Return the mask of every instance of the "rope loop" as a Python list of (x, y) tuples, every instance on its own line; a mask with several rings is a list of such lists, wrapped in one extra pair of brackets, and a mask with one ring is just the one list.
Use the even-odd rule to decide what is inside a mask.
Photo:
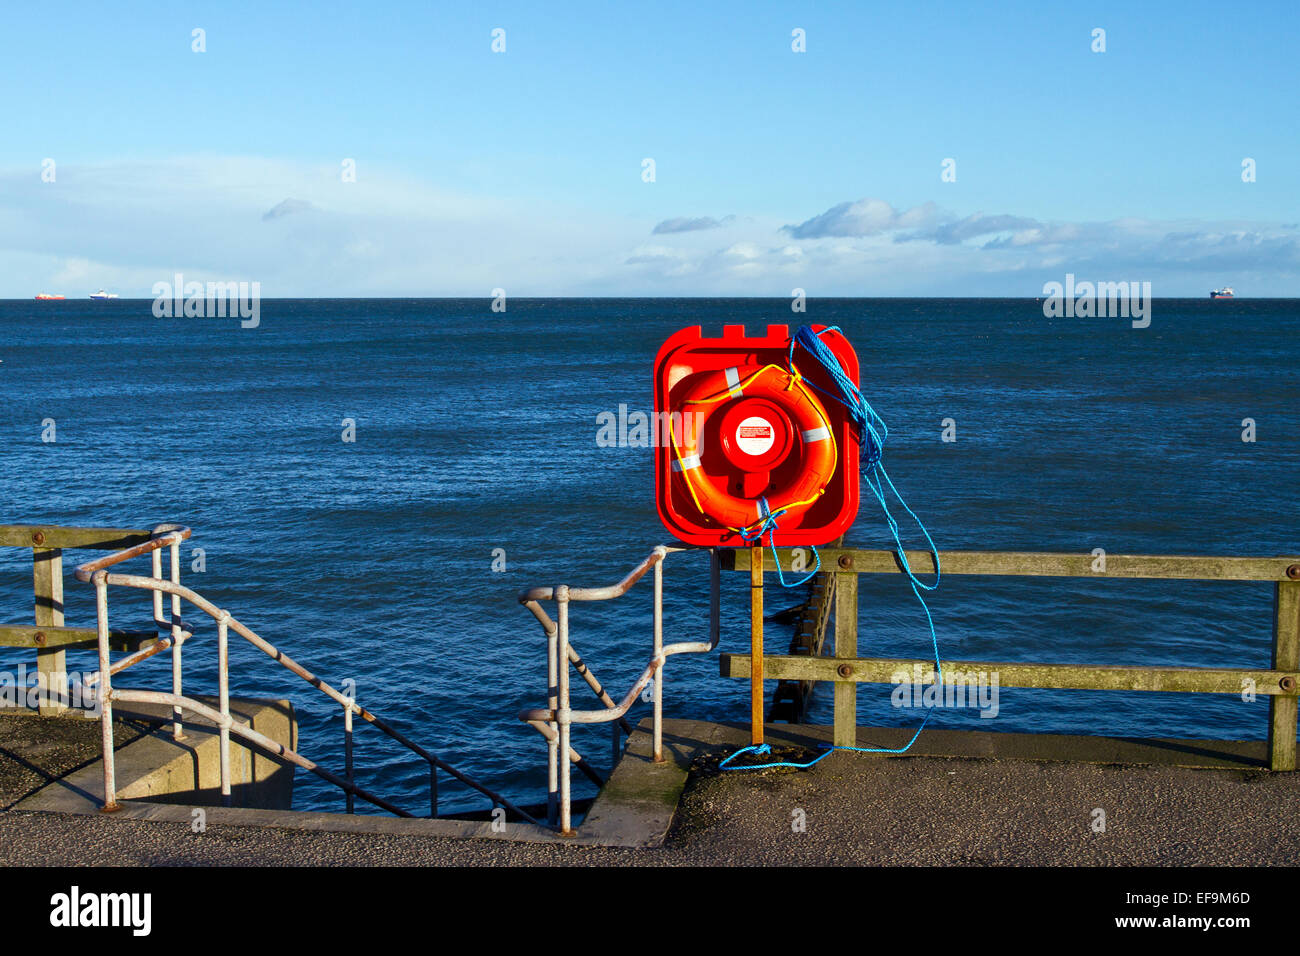
[(758, 503), (760, 511), (760, 517), (756, 523), (757, 528), (742, 529), (739, 533), (742, 539), (751, 544), (757, 541), (757, 546), (761, 547), (763, 534), (768, 535), (774, 563), (778, 572), (778, 578), (783, 589), (801, 586), (814, 578), (821, 568), (820, 556), (816, 546), (811, 546), (815, 559), (815, 568), (808, 574), (796, 582), (786, 582), (779, 558), (775, 541), (775, 531), (779, 529), (776, 518), (785, 513), (784, 509), (772, 513), (765, 497), (760, 497)]

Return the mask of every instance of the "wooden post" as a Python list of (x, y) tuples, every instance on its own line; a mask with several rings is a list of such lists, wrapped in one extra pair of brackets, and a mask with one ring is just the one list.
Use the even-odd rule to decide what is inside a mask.
[(761, 542), (751, 549), (751, 743), (756, 746), (764, 743), (764, 706), (765, 702), (763, 682), (763, 588), (764, 554)]
[[(856, 571), (836, 571), (835, 600), (835, 658), (853, 659), (857, 657), (858, 601), (858, 580)], [(857, 684), (854, 680), (842, 681), (834, 683), (834, 719), (833, 742), (836, 747), (856, 747), (856, 704)]]
[[(35, 622), (37, 626), (59, 627), (64, 625), (64, 608), (62, 554), (60, 549), (33, 547)], [(61, 647), (37, 648), (38, 677), (48, 689), (48, 696), (41, 699), (39, 706), (40, 716), (52, 716), (62, 714), (66, 709), (64, 702), (68, 693), (65, 650)]]
[[(1276, 670), (1294, 671), (1300, 668), (1300, 582), (1276, 582), (1274, 597), (1275, 605), (1272, 668)], [(1269, 752), (1271, 770), (1296, 770), (1297, 725), (1298, 705), (1297, 697), (1270, 695)]]

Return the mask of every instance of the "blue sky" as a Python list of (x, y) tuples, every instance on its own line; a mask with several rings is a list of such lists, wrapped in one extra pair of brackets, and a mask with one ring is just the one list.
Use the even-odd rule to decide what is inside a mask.
[[(692, 4), (166, 3), (8, 5), (0, 34), (0, 73), (8, 93), (0, 152), (0, 297), (27, 297), (42, 291), (80, 296), (101, 286), (139, 297), (178, 271), (194, 281), (260, 280), (263, 295), (487, 295), (498, 286), (513, 295), (790, 295), (1030, 295), (1070, 271), (1084, 279), (1152, 281), (1155, 295), (1198, 295), (1226, 281), (1245, 295), (1300, 295), (1300, 125), (1297, 114), (1300, 7), (1293, 3), (749, 3)], [(491, 30), (505, 29), (506, 52), (493, 53)], [(793, 29), (806, 31), (806, 53), (791, 51)], [(193, 29), (205, 30), (206, 53), (192, 52)], [(1256, 182), (1241, 181), (1245, 157), (1256, 161)], [(1105, 53), (1092, 52), (1094, 27), (1105, 29)], [(946, 158), (955, 160), (956, 182), (940, 180)], [(643, 159), (655, 160), (655, 182), (642, 181)], [(343, 182), (343, 160), (355, 160), (356, 182)], [(41, 181), (45, 159), (54, 160), (54, 182)]]

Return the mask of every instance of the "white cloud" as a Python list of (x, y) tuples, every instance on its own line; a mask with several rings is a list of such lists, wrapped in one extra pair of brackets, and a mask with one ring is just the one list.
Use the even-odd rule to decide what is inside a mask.
[(1039, 295), (1043, 281), (1071, 272), (1090, 279), (1158, 279), (1157, 295), (1200, 294), (1207, 285), (1229, 282), (1252, 294), (1294, 295), (1300, 282), (1300, 238), (1294, 225), (1129, 219), (1106, 222), (1055, 222), (1003, 212), (953, 213), (929, 201), (903, 210), (878, 197), (841, 203), (796, 224), (759, 215), (660, 219), (655, 242), (646, 243), (646, 218), (548, 201), (522, 202), (450, 191), (359, 159), (356, 183), (341, 182), (339, 166), (237, 157), (199, 156), (161, 162), (59, 167), (57, 183), (45, 185), (31, 169), (0, 171), (0, 296), (28, 297), (40, 291), (78, 296), (101, 286), (128, 296), (150, 296), (153, 283), (181, 272), (194, 281), (259, 280), (264, 296), (485, 295), (498, 286), (515, 295), (787, 295), (796, 284), (816, 295)]
[(710, 216), (696, 217), (678, 217), (660, 221), (652, 230), (652, 234), (666, 234), (698, 231), (718, 228), (729, 225), (737, 218), (733, 215), (728, 215), (719, 220)]
[(841, 203), (822, 213), (796, 225), (782, 227), (795, 239), (811, 239), (833, 237), (861, 237), (877, 235), (902, 228), (922, 227), (935, 220), (939, 212), (934, 203), (929, 202), (905, 211), (896, 210), (889, 202), (875, 198), (868, 198), (850, 202)]
[(28, 297), (38, 290), (80, 295), (82, 286), (105, 287), (126, 296), (150, 296), (153, 283), (179, 272), (196, 281), (260, 280), (264, 295), (486, 295), (498, 285), (516, 294), (565, 294), (576, 276), (617, 268), (609, 249), (626, 248), (643, 225), (613, 222), (548, 203), (521, 204), (445, 191), (359, 160), (355, 184), (341, 181), (339, 166), (206, 155), (163, 162), (106, 164), (84, 168), (60, 164), (56, 183), (43, 183), (29, 170), (0, 171), (0, 296)]
[(315, 208), (311, 203), (305, 200), (291, 198), (287, 198), (264, 213), (262, 217), (263, 221), (271, 221), (292, 215), (311, 211)]

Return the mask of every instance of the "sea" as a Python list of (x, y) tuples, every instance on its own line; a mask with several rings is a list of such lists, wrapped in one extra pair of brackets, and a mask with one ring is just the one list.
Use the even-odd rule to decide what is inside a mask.
[[(0, 301), (0, 522), (147, 528), (178, 521), (195, 532), (182, 549), (184, 582), (411, 737), (520, 804), (544, 801), (546, 744), (517, 714), (546, 702), (545, 635), (517, 597), (532, 585), (610, 585), (669, 537), (654, 508), (652, 449), (598, 441), (601, 420), (652, 409), (652, 364), (660, 343), (682, 326), (838, 325), (858, 350), (863, 394), (890, 427), (883, 458), (890, 477), (941, 549), (1276, 556), (1300, 554), (1300, 300), (1154, 299), (1145, 329), (1125, 318), (1047, 317), (1036, 299), (809, 299), (799, 314), (787, 299), (508, 299), (395, 299), (264, 299), (256, 328), (233, 318), (156, 318), (151, 300)], [(1271, 584), (1090, 579), (946, 577), (928, 599), (941, 654), (964, 660), (1191, 666), (1268, 666), (1272, 616)], [(1000, 689), (995, 718), (972, 708), (935, 709), (930, 728), (1259, 740), (1266, 736), (1267, 697)], [(650, 659), (651, 594), (648, 580), (617, 601), (572, 606), (572, 641), (599, 679), (620, 698)], [(300, 721), (300, 752), (339, 774), (344, 766), (341, 708), (250, 645), (232, 638), (232, 693), (290, 698)], [(858, 649), (862, 655), (924, 658), (932, 652), (924, 613), (903, 577), (882, 574), (862, 578)], [(667, 716), (717, 721), (747, 720), (748, 683), (720, 676), (716, 654), (671, 657), (663, 680)], [(428, 813), (426, 764), (358, 721), (357, 782), (415, 813)], [(708, 605), (706, 556), (673, 553), (665, 566), (666, 641), (704, 639)], [(0, 623), (32, 621), (30, 553), (0, 548)], [(215, 626), (187, 607), (196, 636), (186, 649), (186, 691), (216, 694)], [(722, 651), (747, 649), (748, 582), (735, 572), (723, 576)], [(890, 685), (859, 686), (859, 723), (915, 728), (924, 711), (892, 706)], [(70, 576), (85, 551), (65, 558), (67, 623), (94, 626), (93, 589)], [(879, 508), (867, 494), (848, 543), (886, 549), (894, 542)], [(295, 808), (342, 811), (340, 791), (299, 771)], [(140, 628), (150, 620), (147, 595), (112, 592), (111, 625)], [(573, 743), (601, 769), (611, 760), (607, 729), (577, 728)], [(164, 657), (122, 674), (116, 683), (165, 689), (171, 678)], [(481, 810), (488, 802), (443, 776), (442, 812)], [(801, 604), (805, 593), (768, 582), (769, 610)], [(769, 622), (766, 653), (785, 653), (792, 628)], [(815, 696), (810, 721), (831, 722), (830, 689)], [(15, 673), (31, 654), (0, 648), (0, 668)], [(74, 651), (70, 669), (94, 670), (94, 652)], [(904, 515), (900, 529), (909, 548), (925, 543)], [(574, 706), (597, 706), (575, 674)], [(576, 796), (593, 790), (575, 773)], [(651, 710), (638, 699), (633, 722)]]

